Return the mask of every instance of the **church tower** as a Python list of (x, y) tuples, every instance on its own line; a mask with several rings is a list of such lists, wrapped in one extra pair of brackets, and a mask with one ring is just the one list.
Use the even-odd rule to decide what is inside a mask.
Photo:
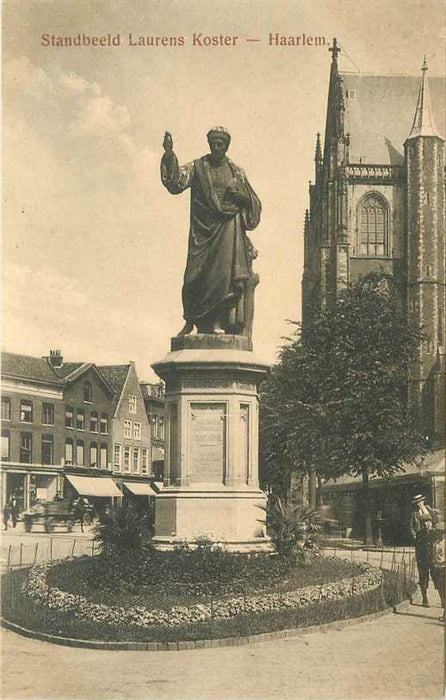
[(410, 398), (412, 405), (418, 407), (420, 423), (425, 433), (434, 444), (443, 443), (445, 434), (444, 417), (444, 385), (445, 381), (444, 366), (445, 342), (445, 191), (444, 170), (445, 162), (444, 143), (435, 126), (431, 106), (426, 60), (424, 60), (415, 114), (411, 131), (405, 143), (405, 159), (407, 171), (407, 237), (406, 241), (407, 307), (409, 321), (422, 328), (427, 337), (418, 347), (418, 362), (413, 369), (410, 388)]

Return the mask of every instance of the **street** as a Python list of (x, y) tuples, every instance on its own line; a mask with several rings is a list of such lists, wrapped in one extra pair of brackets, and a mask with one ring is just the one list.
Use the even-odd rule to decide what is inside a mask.
[(85, 554), (91, 554), (93, 545), (92, 538), (92, 529), (85, 527), (83, 534), (77, 523), (71, 533), (61, 530), (48, 534), (41, 530), (37, 530), (27, 534), (24, 529), (23, 523), (19, 522), (16, 528), (9, 527), (7, 531), (2, 531), (1, 542), (1, 567), (3, 571), (9, 567), (15, 567), (51, 559), (65, 558), (71, 556), (79, 556)]
[(427, 609), (414, 604), (399, 614), (389, 614), (381, 618), (335, 630), (323, 631), (287, 639), (235, 647), (172, 652), (101, 651), (63, 647), (21, 637), (3, 629), (3, 700), (22, 699), (78, 698), (83, 699), (162, 698), (200, 700), (220, 698), (227, 700), (254, 698), (259, 700), (282, 699), (319, 700), (373, 698), (422, 698), (432, 700), (443, 698), (443, 626), (437, 619), (440, 614), (439, 597), (430, 589), (431, 607)]

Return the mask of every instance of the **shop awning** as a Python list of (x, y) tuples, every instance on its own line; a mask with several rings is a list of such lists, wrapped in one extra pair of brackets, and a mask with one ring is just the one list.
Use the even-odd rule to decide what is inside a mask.
[(140, 496), (156, 496), (157, 492), (152, 488), (150, 484), (146, 483), (136, 482), (123, 482), (124, 485), (132, 494)]
[(118, 488), (112, 478), (106, 477), (90, 477), (67, 475), (65, 476), (79, 494), (83, 496), (106, 497), (122, 497), (122, 493)]

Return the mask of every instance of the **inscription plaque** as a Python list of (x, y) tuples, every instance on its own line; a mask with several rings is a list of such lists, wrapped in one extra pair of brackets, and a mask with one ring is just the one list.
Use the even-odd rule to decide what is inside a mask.
[(203, 403), (192, 403), (190, 409), (190, 453), (191, 463), (190, 476), (191, 482), (210, 483), (223, 483), (226, 453), (226, 419), (225, 404)]

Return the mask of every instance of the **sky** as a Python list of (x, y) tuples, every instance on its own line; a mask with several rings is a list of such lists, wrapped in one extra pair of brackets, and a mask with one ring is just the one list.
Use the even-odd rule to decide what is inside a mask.
[[(244, 169), (263, 206), (262, 221), (251, 237), (260, 254), (254, 265), (261, 278), (256, 293), (254, 340), (255, 353), (269, 363), (275, 362), (277, 350), (291, 330), (286, 319), (300, 320), (304, 214), (308, 203), (308, 183), (313, 177), (316, 132), (324, 132), (330, 62), (328, 44), (335, 35), (341, 47), (340, 69), (366, 73), (419, 75), (424, 53), (432, 75), (444, 74), (445, 25), (442, 0), (187, 0), (4, 0), (2, 9), (3, 85), (3, 349), (42, 357), (58, 347), (66, 360), (113, 364), (135, 361), (140, 379), (156, 380), (150, 365), (167, 354), (171, 338), (182, 326), (181, 289), (187, 250), (189, 215), (189, 192), (173, 197), (160, 184), (159, 168), (164, 130), (171, 131), (181, 164), (207, 153), (206, 133), (213, 125), (224, 124), (233, 136), (228, 156)], [(80, 35), (119, 37), (119, 46), (52, 47), (51, 37)], [(293, 37), (324, 36), (326, 46), (270, 46), (269, 33)], [(193, 35), (239, 37), (229, 46), (193, 46)], [(184, 37), (184, 46), (147, 46), (147, 37)]]

